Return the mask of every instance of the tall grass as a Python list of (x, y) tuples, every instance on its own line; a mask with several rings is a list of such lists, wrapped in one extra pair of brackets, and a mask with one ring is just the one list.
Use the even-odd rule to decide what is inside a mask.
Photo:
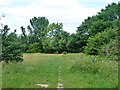
[[(85, 81), (88, 85), (85, 87), (93, 87), (91, 88), (96, 87), (96, 88), (99, 87), (118, 87), (118, 62), (109, 60), (108, 58), (108, 61), (106, 57), (105, 59), (105, 57), (100, 59), (100, 57), (98, 58), (95, 56), (87, 56), (84, 54), (82, 54), (80, 55), (73, 60), (73, 63), (70, 68), (70, 71), (74, 73), (74, 74), (78, 73), (77, 74), (79, 73), (81, 76), (82, 78), (82, 75), (85, 80), (86, 78), (86, 81)], [(97, 85), (94, 84), (97, 83)], [(94, 61), (93, 59), (94, 57)], [(90, 84), (91, 82), (91, 86)]]
[(55, 88), (57, 87), (58, 79), (58, 74), (59, 66), (61, 66), (61, 77), (64, 88), (113, 88), (118, 87), (118, 62), (116, 61), (111, 61), (106, 58), (99, 57), (93, 56), (86, 56), (86, 55), (81, 53), (75, 54), (68, 54), (64, 55), (60, 54), (41, 54), (38, 53), (34, 54), (24, 54), (24, 61), (21, 63), (15, 63), (17, 64), (12, 63), (3, 65), (2, 70), (3, 70), (2, 73), (3, 78), (2, 81), (3, 81), (2, 86), (4, 88), (43, 88), (39, 86), (35, 86), (35, 84), (48, 84), (49, 86), (49, 88)]
[(2, 89), (2, 63), (0, 61), (0, 89)]
[(39, 86), (35, 86), (35, 84), (49, 84), (49, 87), (53, 87), (53, 88), (57, 87), (57, 82), (58, 78), (57, 80), (58, 72), (57, 73), (58, 69), (58, 65), (59, 67), (58, 63), (55, 58), (57, 57), (53, 56), (46, 56), (39, 54), (25, 54), (24, 57), (24, 62), (15, 64), (10, 63), (9, 65), (5, 65), (3, 68), (3, 85), (2, 83), (3, 88), (32, 88), (42, 88)]

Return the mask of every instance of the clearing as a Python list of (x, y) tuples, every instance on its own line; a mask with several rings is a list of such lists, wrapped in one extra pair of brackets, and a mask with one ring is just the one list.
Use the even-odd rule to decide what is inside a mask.
[[(48, 54), (42, 54), (36, 53), (34, 54), (24, 54), (24, 60), (22, 63), (18, 63), (14, 64), (10, 63), (9, 65), (4, 65), (3, 63), (2, 74), (2, 78), (3, 76), (2, 83), (2, 87), (5, 88), (47, 88), (45, 87), (52, 88), (56, 88), (60, 86), (66, 88), (114, 88), (118, 87), (118, 63), (117, 61), (99, 60), (94, 62), (93, 63), (91, 59), (97, 57), (87, 56), (86, 55), (81, 53), (75, 54), (70, 54), (64, 55), (60, 54), (52, 54), (54, 55)], [(61, 80), (58, 79), (60, 78)], [(60, 74), (59, 72), (60, 70)]]

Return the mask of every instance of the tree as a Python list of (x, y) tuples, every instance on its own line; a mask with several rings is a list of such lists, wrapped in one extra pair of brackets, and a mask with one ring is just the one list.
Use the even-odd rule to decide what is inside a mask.
[(117, 39), (111, 39), (109, 43), (102, 45), (98, 51), (99, 54), (101, 55), (110, 57), (111, 56), (119, 55), (118, 48), (118, 43)]
[(25, 29), (22, 25), (21, 27), (22, 33), (20, 36), (22, 47), (23, 45), (22, 51), (25, 52), (26, 52), (26, 51), (28, 48), (28, 37), (26, 33)]
[(23, 61), (22, 55), (21, 51), (22, 52), (21, 50), (22, 46), (21, 48), (21, 43), (19, 42), (20, 40), (17, 36), (16, 31), (15, 29), (13, 33), (12, 31), (9, 35), (8, 32), (10, 29), (9, 27), (8, 29), (8, 25), (5, 25), (3, 29), (2, 30), (2, 60), (6, 62), (7, 64), (10, 60), (12, 62)]
[(70, 35), (69, 36), (69, 32), (68, 34), (67, 32), (62, 30), (60, 36), (61, 39), (59, 41), (59, 48), (60, 48), (59, 52), (61, 53), (65, 51), (68, 52), (66, 45), (67, 45), (68, 39)]
[(78, 49), (78, 45), (76, 44), (77, 38), (76, 39), (76, 34), (71, 34), (67, 43), (66, 46), (69, 52), (73, 52), (74, 53), (80, 51)]
[(116, 35), (115, 31), (116, 33), (116, 28), (112, 29), (113, 28), (107, 28), (106, 30), (100, 33), (97, 33), (95, 36), (89, 37), (87, 45), (85, 48), (85, 50), (84, 50), (86, 54), (88, 54), (93, 55), (91, 54), (96, 55), (97, 55), (99, 50), (102, 45), (109, 43), (109, 42), (111, 39), (115, 39)]
[(67, 51), (66, 46), (68, 40), (69, 34), (70, 33), (65, 32), (63, 29), (63, 24), (61, 23), (59, 24), (58, 22), (55, 26), (55, 28), (53, 36), (53, 42), (52, 40), (51, 44), (53, 47), (54, 51), (59, 51), (57, 52), (62, 53), (62, 51)]
[(63, 30), (63, 26), (62, 23), (55, 23), (57, 24), (53, 23), (49, 25), (46, 31), (47, 31), (47, 33), (45, 37), (42, 42), (43, 44), (43, 49), (45, 53), (53, 53), (57, 51), (60, 53), (63, 51), (67, 51), (66, 44), (68, 40), (69, 34), (68, 32), (67, 34), (67, 32)]
[(77, 29), (77, 34), (76, 32), (77, 37), (78, 37), (74, 43), (78, 43), (80, 45), (79, 48), (83, 49), (81, 50), (80, 51), (80, 52), (84, 50), (84, 48), (87, 44), (88, 41), (87, 40), (88, 38), (94, 36), (98, 33), (102, 32), (108, 28), (111, 28), (109, 27), (113, 28), (118, 27), (118, 23), (119, 15), (118, 15), (119, 13), (118, 8), (118, 4), (114, 3), (110, 4), (112, 5), (109, 4), (109, 5), (104, 8), (106, 9), (101, 9), (101, 13), (100, 11), (97, 15), (90, 17), (89, 17), (83, 22), (82, 23)]
[(43, 38), (46, 34), (46, 30), (45, 32), (46, 29), (45, 29), (49, 24), (48, 18), (47, 20), (45, 17), (37, 17), (39, 18), (33, 17), (35, 18), (30, 19), (30, 23), (33, 29), (33, 32), (39, 42), (40, 41), (42, 40), (42, 36)]
[(27, 27), (29, 33), (28, 36), (28, 43), (29, 45), (34, 43), (38, 42), (37, 38), (34, 33), (34, 31), (29, 24)]
[(39, 18), (33, 17), (35, 18), (30, 19), (30, 24), (32, 25), (27, 27), (29, 32), (28, 38), (29, 40), (29, 45), (32, 44), (36, 43), (40, 43), (41, 47), (40, 45), (41, 51), (43, 50), (43, 46), (42, 41), (44, 40), (42, 40), (46, 35), (47, 33), (46, 29), (47, 31), (46, 27), (47, 28), (49, 24), (48, 18), (47, 20), (45, 17), (37, 17)]
[(40, 44), (38, 43), (33, 43), (35, 44), (30, 44), (27, 51), (25, 52), (30, 53), (40, 53), (41, 51)]

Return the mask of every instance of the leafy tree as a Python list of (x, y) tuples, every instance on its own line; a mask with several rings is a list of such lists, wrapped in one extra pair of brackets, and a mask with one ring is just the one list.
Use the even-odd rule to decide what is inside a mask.
[(2, 60), (6, 62), (7, 64), (10, 60), (12, 62), (17, 61), (15, 62), (19, 61), (23, 61), (21, 50), (22, 46), (21, 48), (21, 43), (19, 42), (20, 40), (17, 36), (16, 31), (15, 29), (13, 33), (12, 31), (9, 35), (8, 32), (10, 29), (10, 27), (9, 29), (7, 25), (6, 24), (2, 30)]
[(0, 61), (2, 61), (2, 35), (0, 30)]
[(53, 40), (54, 31), (55, 27), (55, 23), (50, 24), (46, 29), (47, 33), (45, 36), (46, 37), (43, 37), (42, 41), (44, 53), (54, 53), (53, 49), (53, 45), (52, 47), (51, 43)]
[[(119, 19), (117, 32), (117, 36), (118, 46), (118, 51), (119, 53), (118, 58), (120, 58), (120, 47), (119, 49), (120, 45), (120, 18)], [(119, 18), (120, 16), (120, 9), (118, 9), (118, 11), (119, 13), (118, 12)], [(120, 8), (120, 1), (118, 4), (118, 8)], [(119, 85), (119, 87), (120, 87), (120, 86)]]
[(93, 24), (90, 28), (88, 32), (89, 36), (93, 36), (97, 34), (99, 32), (101, 32), (105, 30), (106, 29), (111, 27), (112, 28), (116, 27), (118, 25), (113, 25), (117, 22), (115, 21), (107, 21), (99, 20), (95, 22), (93, 22)]
[(69, 34), (68, 32), (67, 34), (67, 32), (63, 30), (63, 26), (62, 23), (56, 23), (58, 24), (53, 23), (49, 25), (47, 29), (47, 33), (45, 38), (42, 40), (45, 40), (41, 43), (43, 43), (43, 48), (45, 53), (53, 53), (57, 51), (60, 53), (63, 51), (67, 51), (66, 44), (68, 40)]
[(101, 12), (97, 13), (99, 14), (97, 15), (99, 20), (101, 19), (105, 21), (109, 21), (107, 20), (112, 21), (113, 21), (117, 19), (117, 21), (119, 17), (118, 14), (119, 13), (118, 10), (119, 9), (118, 4), (114, 3), (110, 4), (112, 5), (108, 4), (105, 8), (106, 9), (102, 9)]
[(83, 46), (85, 46), (87, 42), (88, 36), (88, 34), (86, 33), (82, 34), (78, 33), (74, 34), (71, 34), (68, 41), (67, 46), (67, 50), (68, 48), (69, 52), (78, 53), (83, 51), (84, 50)]
[(80, 45), (79, 48), (83, 49), (81, 50), (79, 51), (83, 51), (85, 46), (87, 45), (86, 43), (88, 42), (87, 39), (92, 36), (95, 36), (97, 33), (102, 32), (108, 28), (111, 28), (109, 27), (113, 28), (118, 27), (118, 23), (119, 15), (118, 15), (119, 13), (118, 8), (118, 4), (114, 3), (110, 4), (112, 5), (109, 4), (109, 5), (104, 8), (106, 9), (101, 9), (101, 13), (100, 11), (97, 15), (90, 17), (89, 17), (83, 22), (82, 23), (77, 29), (77, 31), (76, 36), (78, 37), (74, 43), (78, 43)]
[(49, 24), (48, 18), (47, 20), (45, 17), (37, 17), (39, 18), (33, 17), (35, 18), (30, 19), (30, 23), (33, 29), (33, 32), (39, 42), (40, 41), (42, 40), (42, 36), (43, 38), (46, 34), (46, 30), (45, 32), (46, 29), (45, 29)]
[(62, 51), (67, 52), (68, 51), (66, 45), (68, 41), (69, 37), (69, 33), (68, 33), (65, 31), (61, 31), (60, 37), (62, 38), (59, 40), (60, 53), (64, 52)]
[(68, 41), (66, 45), (69, 52), (78, 52), (78, 46), (76, 42), (77, 41), (76, 34), (71, 34)]
[(29, 45), (34, 43), (38, 42), (36, 35), (35, 36), (33, 28), (29, 25), (27, 27), (29, 33), (28, 36), (28, 43)]
[(36, 43), (40, 43), (41, 52), (43, 50), (43, 46), (42, 41), (44, 40), (42, 40), (45, 36), (47, 33), (46, 28), (48, 27), (49, 23), (48, 19), (47, 19), (44, 17), (39, 17), (37, 18), (35, 17), (31, 19), (30, 20), (31, 27), (30, 24), (27, 28), (29, 33), (28, 37), (29, 41), (29, 45), (32, 44)]
[(40, 54), (41, 50), (40, 46), (42, 46), (38, 43), (33, 43), (35, 44), (30, 44), (30, 45), (27, 51), (25, 52), (30, 53), (38, 53), (39, 52)]
[(115, 29), (109, 28), (104, 31), (95, 35), (96, 36), (90, 37), (89, 37), (87, 45), (85, 48), (85, 53), (88, 54), (94, 54), (94, 55), (98, 54), (98, 51), (102, 45), (107, 44), (111, 39), (115, 39), (116, 35), (115, 31), (116, 33), (116, 29), (114, 28)]
[(25, 52), (26, 52), (26, 51), (28, 48), (28, 37), (26, 33), (25, 29), (22, 25), (21, 27), (22, 33), (20, 36), (22, 47), (23, 45), (22, 51)]

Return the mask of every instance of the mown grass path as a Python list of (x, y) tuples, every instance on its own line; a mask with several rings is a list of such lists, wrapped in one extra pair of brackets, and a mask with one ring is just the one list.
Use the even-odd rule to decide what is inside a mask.
[(60, 65), (58, 72), (59, 73), (58, 78), (58, 84), (57, 88), (64, 88), (63, 85), (61, 77), (61, 67)]
[[(2, 82), (3, 80), (2, 87), (5, 88), (43, 88), (42, 86), (36, 85), (35, 84), (49, 85), (48, 86), (48, 88), (55, 88), (59, 87), (64, 88), (101, 88), (108, 88), (117, 87), (118, 82), (117, 67), (117, 62), (113, 61), (109, 62), (108, 61), (104, 61), (96, 63), (91, 63), (90, 58), (86, 56), (83, 54), (69, 54), (65, 55), (59, 54), (41, 54), (38, 53), (34, 54), (24, 54), (24, 60), (22, 63), (18, 63), (14, 64), (10, 63), (9, 65), (4, 65), (3, 63), (2, 74)], [(87, 68), (92, 67), (96, 69), (98, 69), (102, 66), (103, 69), (100, 69), (101, 70), (105, 71), (101, 73), (100, 72), (96, 73), (89, 73), (89, 71), (84, 71), (88, 69)], [(95, 67), (98, 66), (100, 66), (99, 67)], [(80, 69), (83, 68), (83, 70)]]

